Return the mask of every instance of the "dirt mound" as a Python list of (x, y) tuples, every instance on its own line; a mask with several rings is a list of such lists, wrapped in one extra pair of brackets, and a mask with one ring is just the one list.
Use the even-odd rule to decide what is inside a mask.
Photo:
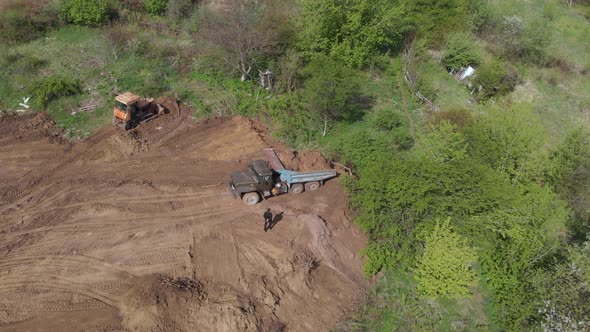
[(254, 304), (250, 302), (246, 296), (210, 287), (205, 290), (203, 285), (188, 278), (180, 278), (176, 279), (165, 276), (151, 276), (141, 279), (127, 294), (126, 300), (121, 303), (120, 307), (124, 317), (122, 324), (127, 330), (135, 331), (257, 331), (261, 322), (256, 317)]
[(330, 168), (329, 162), (325, 158), (319, 151), (299, 151), (288, 149), (282, 149), (278, 148), (280, 149), (276, 149), (278, 155), (281, 160), (286, 168), (304, 172), (307, 171), (312, 171), (328, 169)]
[[(263, 156), (261, 150), (269, 146), (268, 141), (250, 120), (241, 117), (192, 120), (189, 109), (180, 104), (178, 109), (127, 132), (114, 126), (107, 126), (72, 146), (52, 140), (53, 124), (45, 115), (5, 116), (0, 117), (0, 129), (4, 134), (0, 141), (0, 331), (200, 331), (326, 331), (351, 310), (363, 291), (362, 260), (357, 253), (365, 244), (364, 235), (345, 217), (346, 195), (336, 181), (330, 181), (316, 192), (275, 197), (252, 207), (232, 198), (227, 189), (228, 174), (244, 167), (247, 162)], [(324, 169), (327, 165), (318, 152), (301, 152), (285, 155), (286, 148), (273, 144), (288, 166), (299, 170)], [(264, 232), (262, 214), (267, 207), (274, 211), (276, 224), (270, 232)]]
[(3, 134), (0, 138), (0, 142), (17, 139), (23, 141), (29, 141), (43, 139), (49, 140), (47, 141), (64, 143), (65, 141), (61, 136), (62, 132), (63, 131), (57, 128), (54, 121), (45, 113), (28, 113), (21, 115), (14, 113), (0, 113), (0, 132)]

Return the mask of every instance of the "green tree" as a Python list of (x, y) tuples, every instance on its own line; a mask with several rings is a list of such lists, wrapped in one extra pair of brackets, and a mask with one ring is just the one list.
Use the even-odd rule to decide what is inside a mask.
[(316, 53), (320, 53), (341, 59), (350, 67), (360, 67), (370, 64), (375, 56), (399, 47), (407, 25), (404, 16), (403, 6), (397, 1), (381, 0), (300, 0), (302, 11), (301, 32), (299, 38), (298, 46), (308, 58), (312, 58)]
[(443, 222), (437, 221), (433, 231), (425, 238), (425, 246), (423, 254), (418, 261), (415, 271), (415, 275), (418, 282), (418, 288), (421, 293), (428, 297), (459, 297), (469, 294), (469, 287), (475, 284), (475, 273), (471, 266), (476, 257), (474, 249), (466, 244), (466, 240), (454, 232), (450, 224), (450, 217)]
[(590, 324), (590, 283), (590, 241), (582, 245), (569, 248), (566, 254), (567, 260), (537, 272), (532, 279), (537, 292), (541, 294), (538, 303), (539, 311), (542, 321), (541, 325), (545, 330), (556, 331), (586, 331)]
[(309, 78), (305, 82), (303, 95), (304, 101), (308, 109), (317, 117), (317, 122), (321, 123), (320, 127), (323, 137), (327, 134), (330, 122), (336, 120), (351, 119), (355, 117), (354, 111), (356, 111), (355, 98), (359, 96), (360, 84), (356, 72), (348, 68), (341, 66), (339, 62), (327, 56), (317, 56), (303, 71), (303, 75)]
[(540, 165), (535, 164), (534, 154), (539, 150), (543, 143), (543, 129), (534, 112), (530, 108), (523, 106), (519, 107), (511, 106), (490, 106), (478, 117), (462, 130), (468, 143), (468, 154), (472, 157), (478, 159), (502, 174), (508, 174), (513, 180), (525, 180), (529, 173), (535, 173), (532, 169)]

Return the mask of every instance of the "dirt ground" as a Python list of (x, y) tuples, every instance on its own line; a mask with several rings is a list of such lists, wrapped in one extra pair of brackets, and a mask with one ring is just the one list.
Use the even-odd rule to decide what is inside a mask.
[[(128, 132), (113, 126), (104, 127), (90, 137), (75, 144), (63, 141), (51, 120), (43, 114), (0, 115), (0, 331), (326, 331), (352, 311), (366, 288), (359, 251), (366, 243), (363, 233), (346, 217), (346, 197), (337, 180), (332, 180), (315, 192), (275, 197), (253, 206), (246, 206), (232, 197), (227, 188), (229, 174), (246, 166), (251, 159), (263, 157), (262, 149), (274, 145), (288, 168), (317, 169), (327, 165), (317, 152), (294, 153), (281, 147), (247, 119), (237, 117), (193, 121), (186, 109), (182, 108)], [(264, 233), (262, 213), (269, 206), (278, 222), (272, 230)]]

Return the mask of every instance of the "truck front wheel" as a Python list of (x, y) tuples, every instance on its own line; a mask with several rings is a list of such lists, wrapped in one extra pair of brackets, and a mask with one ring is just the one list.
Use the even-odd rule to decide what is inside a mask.
[(303, 184), (298, 183), (296, 184), (291, 185), (290, 192), (295, 195), (300, 194), (304, 191), (304, 187)]
[(260, 197), (258, 193), (256, 192), (251, 192), (243, 195), (242, 199), (245, 205), (254, 205), (258, 203), (260, 199)]

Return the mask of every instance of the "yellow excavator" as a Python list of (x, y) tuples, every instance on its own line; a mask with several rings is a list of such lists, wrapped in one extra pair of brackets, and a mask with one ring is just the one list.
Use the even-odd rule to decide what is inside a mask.
[(112, 123), (127, 130), (133, 129), (139, 124), (156, 118), (166, 113), (166, 108), (159, 103), (155, 102), (152, 98), (144, 99), (130, 92), (126, 92), (115, 97), (115, 104)]

